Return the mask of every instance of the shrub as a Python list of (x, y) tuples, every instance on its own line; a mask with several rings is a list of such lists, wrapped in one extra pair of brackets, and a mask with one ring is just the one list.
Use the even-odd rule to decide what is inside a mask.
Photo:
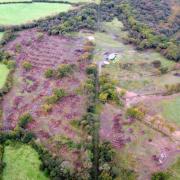
[(92, 52), (94, 49), (94, 43), (91, 41), (87, 41), (83, 47), (83, 50), (86, 52)]
[(22, 142), (25, 143), (29, 143), (34, 137), (35, 139), (35, 135), (31, 132), (26, 132), (22, 138)]
[(162, 172), (156, 172), (158, 173), (154, 173), (151, 178), (151, 180), (168, 180), (170, 175), (168, 173)]
[(145, 114), (137, 108), (131, 107), (132, 108), (128, 108), (126, 112), (127, 117), (129, 117), (141, 120), (143, 118)]
[(88, 79), (84, 85), (85, 90), (87, 93), (91, 93), (95, 92), (95, 85), (93, 80), (89, 79)]
[(112, 176), (107, 172), (103, 171), (102, 172), (99, 177), (99, 180), (113, 180)]
[(25, 113), (21, 116), (20, 116), (18, 125), (20, 126), (18, 127), (25, 128), (26, 128), (27, 124), (32, 121), (32, 117), (31, 114), (27, 113)]
[(157, 60), (156, 60), (152, 62), (152, 65), (156, 68), (160, 68), (161, 66), (161, 61)]
[(65, 91), (62, 89), (54, 89), (53, 91), (55, 96), (56, 96), (58, 100), (59, 100), (66, 95)]
[(25, 70), (28, 71), (32, 69), (32, 64), (28, 61), (27, 60), (23, 62), (22, 65)]
[(126, 94), (126, 90), (122, 89), (120, 92), (120, 97), (124, 97)]
[(1, 45), (5, 45), (6, 44), (14, 38), (15, 36), (14, 32), (10, 30), (6, 31), (4, 32), (6, 33), (4, 33), (2, 38), (0, 42)]
[(86, 68), (86, 72), (89, 76), (91, 74), (96, 75), (97, 73), (97, 69), (96, 65), (90, 65)]
[(43, 39), (44, 35), (43, 33), (39, 32), (37, 34), (37, 40), (39, 41)]
[(160, 67), (159, 69), (161, 73), (162, 74), (166, 74), (168, 72), (168, 68), (166, 67)]
[[(54, 89), (53, 91), (53, 95), (49, 97), (46, 98), (46, 103), (50, 105), (50, 104), (54, 104), (58, 102), (62, 97), (66, 96), (66, 94), (64, 90), (62, 89)], [(47, 109), (47, 106), (46, 107)]]
[(49, 104), (53, 104), (57, 103), (58, 100), (56, 96), (53, 95), (46, 98), (46, 103)]
[(7, 65), (8, 68), (10, 69), (14, 69), (16, 66), (16, 62), (12, 60), (8, 60)]
[(99, 99), (100, 101), (104, 103), (108, 101), (108, 93), (102, 92), (101, 94), (100, 92)]
[(99, 99), (101, 101), (104, 103), (108, 101), (113, 101), (118, 104), (121, 105), (122, 105), (122, 102), (121, 102), (116, 89), (115, 82), (112, 81), (108, 76), (104, 75), (105, 76), (101, 76), (99, 82), (100, 82), (100, 86)]
[(90, 52), (86, 52), (84, 53), (80, 56), (80, 60), (84, 61), (89, 60), (92, 58), (92, 54)]
[(54, 73), (53, 69), (47, 69), (45, 72), (45, 76), (46, 78), (50, 78), (53, 77)]
[(21, 50), (21, 45), (20, 44), (16, 44), (15, 47), (15, 52), (20, 52)]
[(51, 104), (47, 104), (47, 103), (42, 106), (42, 107), (45, 112), (51, 112), (52, 110), (52, 105)]
[(56, 71), (56, 75), (58, 78), (62, 78), (68, 76), (70, 74), (72, 74), (73, 70), (73, 65), (65, 64), (61, 64), (63, 65), (60, 65)]

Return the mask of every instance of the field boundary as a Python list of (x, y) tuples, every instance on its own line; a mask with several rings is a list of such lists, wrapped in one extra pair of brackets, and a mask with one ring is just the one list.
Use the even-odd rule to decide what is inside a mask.
[(63, 4), (78, 5), (82, 3), (74, 3), (66, 1), (57, 1), (51, 0), (53, 1), (47, 0), (38, 0), (24, 1), (17, 1), (19, 0), (16, 1), (12, 2), (14, 1), (4, 2), (0, 2), (0, 5), (7, 4), (25, 4), (40, 3), (58, 3)]

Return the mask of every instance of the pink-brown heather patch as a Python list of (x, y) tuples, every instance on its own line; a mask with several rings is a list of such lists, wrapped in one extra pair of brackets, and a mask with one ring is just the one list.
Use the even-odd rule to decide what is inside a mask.
[[(85, 67), (87, 62), (78, 62), (79, 58), (82, 53), (83, 39), (75, 38), (69, 38), (58, 36), (50, 36), (45, 33), (40, 41), (37, 36), (38, 33), (36, 29), (31, 29), (19, 33), (17, 38), (8, 44), (5, 48), (16, 60), (17, 66), (14, 76), (14, 85), (12, 89), (5, 97), (3, 103), (3, 125), (7, 128), (15, 128), (19, 118), (24, 112), (28, 112), (33, 116), (33, 121), (29, 124), (27, 128), (35, 133), (38, 138), (49, 148), (54, 152), (61, 154), (60, 149), (56, 149), (56, 143), (48, 144), (51, 138), (57, 135), (62, 135), (67, 137), (76, 142), (80, 142), (83, 136), (80, 137), (78, 132), (70, 125), (70, 121), (77, 119), (81, 119), (82, 115), (86, 112), (86, 99), (85, 95), (77, 95), (76, 90), (86, 79)], [(55, 69), (62, 63), (65, 64), (73, 64), (76, 66), (73, 74), (67, 77), (60, 79), (45, 79), (44, 74), (45, 70), (50, 68)], [(54, 88), (63, 88), (69, 95), (61, 99), (57, 104), (53, 105), (52, 111), (48, 113), (45, 113), (42, 108), (43, 105), (47, 96), (51, 96)], [(28, 71), (24, 70), (21, 64), (25, 61), (29, 61), (32, 65), (32, 69)], [(20, 50), (17, 52), (16, 48), (17, 44), (20, 45)], [(67, 158), (71, 153), (71, 151), (67, 152)], [(66, 158), (65, 154), (62, 155)]]

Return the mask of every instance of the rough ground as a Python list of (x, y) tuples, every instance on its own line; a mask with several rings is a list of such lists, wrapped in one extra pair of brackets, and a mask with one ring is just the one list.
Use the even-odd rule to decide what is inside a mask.
[[(33, 29), (26, 31), (20, 32), (17, 38), (6, 46), (6, 50), (15, 57), (17, 64), (17, 68), (14, 77), (14, 85), (11, 91), (5, 96), (3, 104), (3, 122), (4, 128), (14, 128), (16, 125), (20, 116), (25, 112), (30, 112), (34, 120), (29, 124), (28, 128), (35, 133), (40, 140), (44, 144), (53, 152), (57, 154), (61, 154), (69, 160), (74, 162), (74, 165), (81, 169), (82, 164), (81, 157), (86, 157), (85, 152), (81, 153), (77, 151), (73, 152), (73, 150), (67, 150), (67, 146), (58, 147), (58, 138), (65, 137), (70, 139), (77, 143), (82, 142), (83, 138), (82, 132), (78, 130), (70, 125), (71, 120), (79, 120), (86, 111), (86, 97), (82, 94), (77, 94), (76, 91), (84, 81), (86, 78), (85, 71), (86, 63), (79, 62), (78, 59), (82, 52), (83, 39), (70, 39), (62, 37), (43, 35), (43, 37), (39, 38), (37, 30)], [(75, 69), (72, 75), (69, 76), (62, 79), (47, 79), (44, 77), (44, 73), (47, 68), (57, 68), (58, 64), (75, 64)], [(52, 112), (46, 113), (43, 111), (42, 106), (46, 97), (52, 95), (53, 88), (63, 88), (68, 94), (68, 96), (64, 97), (61, 101), (54, 105)], [(34, 67), (29, 71), (25, 71), (21, 65), (24, 60), (30, 61)]]

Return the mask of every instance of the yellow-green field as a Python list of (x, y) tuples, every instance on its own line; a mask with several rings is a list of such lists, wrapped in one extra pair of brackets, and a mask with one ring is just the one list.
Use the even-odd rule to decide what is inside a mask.
[(37, 19), (45, 17), (50, 15), (54, 15), (59, 13), (68, 11), (71, 7), (72, 6), (68, 4), (54, 3), (31, 3), (29, 4), (24, 3), (20, 4), (1, 4), (0, 7), (0, 24), (3, 25), (16, 25), (25, 23), (30, 22)]
[(6, 164), (6, 165), (3, 172), (3, 179), (6, 180), (46, 180), (48, 179), (39, 169), (41, 163), (38, 156), (37, 152), (29, 146), (18, 143), (13, 143), (5, 147), (3, 159), (3, 160)]
[(174, 98), (176, 99), (169, 100), (165, 100), (161, 103), (162, 107), (162, 113), (163, 115), (168, 121), (176, 123), (180, 125), (180, 96), (178, 97)]

